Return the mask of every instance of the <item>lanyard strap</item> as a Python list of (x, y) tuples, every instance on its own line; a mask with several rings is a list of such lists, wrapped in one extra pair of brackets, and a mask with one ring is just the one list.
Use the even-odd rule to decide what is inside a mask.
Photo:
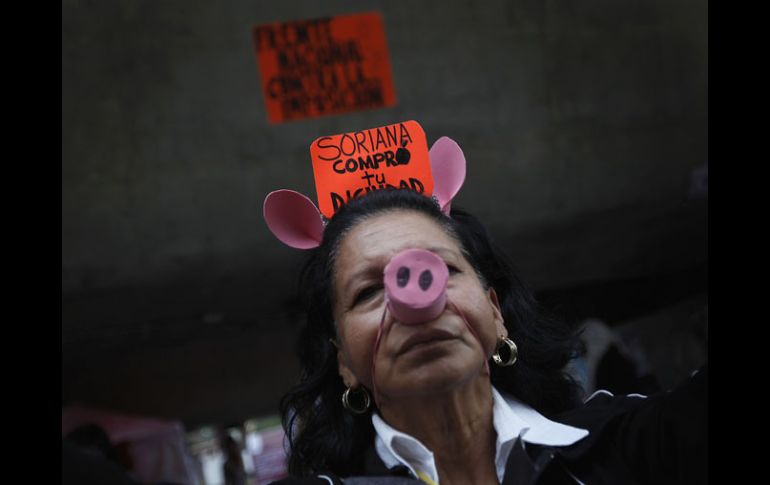
[(418, 478), (428, 485), (439, 485), (423, 472), (419, 470), (415, 470), (418, 476)]

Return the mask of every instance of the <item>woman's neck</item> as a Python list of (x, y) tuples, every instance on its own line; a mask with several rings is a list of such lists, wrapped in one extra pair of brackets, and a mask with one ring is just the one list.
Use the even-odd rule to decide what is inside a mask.
[(496, 434), (493, 424), (493, 397), (488, 375), (481, 375), (461, 387), (413, 400), (400, 399), (397, 403), (382, 402), (380, 412), (384, 420), (397, 429), (413, 436), (428, 447), (434, 454), (441, 485), (464, 484), (498, 484), (495, 462), (495, 450)]

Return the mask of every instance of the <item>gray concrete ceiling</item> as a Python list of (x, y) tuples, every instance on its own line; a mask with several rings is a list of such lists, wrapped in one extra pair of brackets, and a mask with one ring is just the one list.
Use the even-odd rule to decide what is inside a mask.
[[(707, 6), (705, 1), (640, 2), (344, 2), (232, 2), (191, 6), (188, 2), (89, 2), (66, 0), (62, 2), (62, 323), (63, 403), (77, 400), (134, 412), (179, 417), (190, 423), (233, 420), (275, 412), (278, 396), (297, 378), (291, 340), (299, 316), (292, 294), (303, 255), (282, 246), (270, 235), (260, 217), (261, 201), (269, 191), (283, 186), (314, 195), (308, 146), (318, 136), (415, 119), (423, 125), (430, 143), (446, 134), (461, 144), (468, 161), (468, 179), (456, 202), (479, 216), (517, 263), (525, 279), (538, 291), (576, 288), (594, 283), (688, 273), (681, 291), (704, 292), (707, 270), (707, 189), (698, 191), (698, 174), (707, 176)], [(372, 10), (383, 13), (398, 103), (390, 108), (274, 125), (268, 124), (249, 35), (251, 25)], [(643, 291), (656, 291), (652, 282)]]

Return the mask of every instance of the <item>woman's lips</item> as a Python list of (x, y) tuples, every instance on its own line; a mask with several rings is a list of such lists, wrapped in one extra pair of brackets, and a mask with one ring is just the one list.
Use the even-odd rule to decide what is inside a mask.
[(435, 342), (452, 339), (456, 338), (455, 335), (447, 331), (439, 329), (428, 329), (417, 332), (408, 338), (406, 340), (400, 347), (397, 353), (398, 356), (405, 353), (418, 345)]

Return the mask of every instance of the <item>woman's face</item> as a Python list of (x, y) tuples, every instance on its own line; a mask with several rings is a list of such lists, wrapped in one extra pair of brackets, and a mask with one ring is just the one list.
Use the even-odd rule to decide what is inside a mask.
[(479, 336), (478, 340), (449, 304), (435, 320), (412, 325), (401, 324), (388, 312), (376, 359), (377, 391), (384, 398), (414, 397), (418, 394), (449, 390), (485, 373), (485, 362), (493, 352), (499, 337), (506, 334), (494, 289), (485, 290), (472, 266), (464, 256), (457, 241), (432, 219), (418, 212), (399, 210), (374, 216), (359, 223), (343, 238), (338, 249), (333, 283), (335, 287), (334, 313), (339, 339), (339, 371), (347, 387), (372, 387), (371, 365), (375, 341), (385, 308), (383, 270), (392, 257), (403, 250), (415, 248), (433, 251), (444, 260), (451, 271), (447, 288), (448, 301), (460, 309)]

